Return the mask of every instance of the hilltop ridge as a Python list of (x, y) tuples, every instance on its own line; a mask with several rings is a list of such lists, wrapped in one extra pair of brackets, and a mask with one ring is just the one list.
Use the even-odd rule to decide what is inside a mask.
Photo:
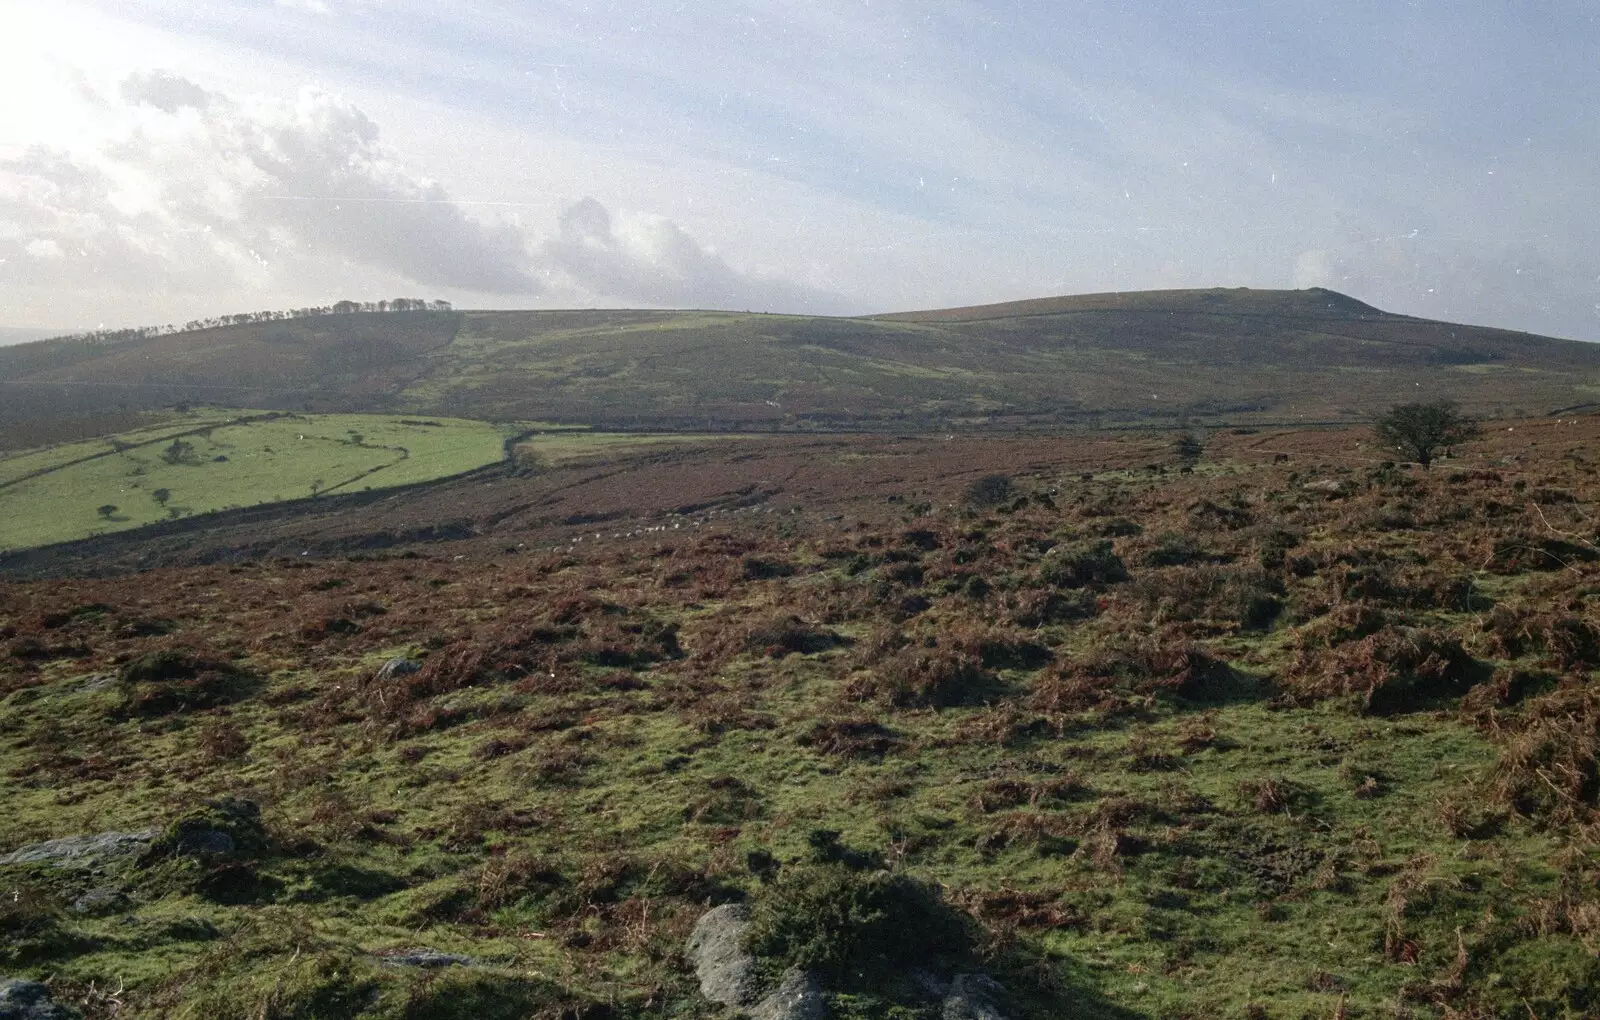
[(1179, 419), (1230, 425), (1356, 421), (1420, 393), (1452, 396), (1477, 415), (1518, 416), (1587, 405), (1600, 393), (1600, 346), (1510, 331), (1399, 316), (1326, 289), (1286, 291), (1238, 289), (1092, 294), (860, 317), (823, 317), (694, 310), (429, 311), (349, 314), (229, 325), (107, 343), (64, 339), (0, 349), (0, 423), (12, 422), (0, 447), (17, 448), (17, 422), (36, 430), (74, 418), (194, 402), (297, 411), (408, 413), (499, 420), (536, 419), (634, 430), (759, 431), (933, 430), (1169, 426)]

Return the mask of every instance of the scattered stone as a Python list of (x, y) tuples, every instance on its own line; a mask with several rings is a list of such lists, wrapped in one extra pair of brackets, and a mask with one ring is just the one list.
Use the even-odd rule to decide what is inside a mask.
[(1303, 491), (1333, 495), (1346, 495), (1351, 489), (1347, 482), (1336, 479), (1321, 479), (1306, 483), (1301, 487)]
[(74, 912), (86, 914), (102, 914), (116, 912), (125, 908), (128, 904), (127, 898), (120, 888), (113, 886), (101, 886), (90, 889), (81, 895), (70, 905)]
[(750, 1003), (755, 997), (754, 957), (744, 948), (743, 942), (750, 915), (749, 908), (743, 904), (727, 904), (710, 909), (697, 921), (687, 946), (688, 957), (695, 966), (702, 994), (708, 999), (723, 1006), (736, 1007)]
[(381, 954), (382, 963), (392, 966), (406, 966), (432, 969), (453, 966), (472, 966), (475, 962), (473, 958), (461, 955), (445, 953), (427, 948), (410, 948)]
[(785, 975), (777, 990), (749, 1009), (752, 1020), (826, 1020), (828, 1010), (824, 989), (812, 974), (791, 968)]
[(949, 994), (944, 999), (941, 1015), (942, 1020), (1006, 1020), (996, 1001), (1004, 990), (997, 982), (985, 974), (958, 974), (951, 982)]
[(422, 666), (415, 660), (405, 657), (396, 657), (387, 661), (377, 672), (376, 679), (381, 682), (388, 682), (419, 672)]
[(22, 847), (1, 858), (0, 864), (47, 864), (58, 867), (93, 868), (121, 858), (139, 856), (159, 834), (158, 828), (131, 832), (106, 832), (94, 835), (61, 838)]
[(46, 985), (29, 980), (0, 978), (0, 1020), (80, 1020), (81, 1014), (76, 1009), (54, 1002)]
[(117, 680), (116, 674), (101, 673), (90, 675), (84, 678), (77, 689), (82, 692), (91, 692), (105, 689), (115, 684)]

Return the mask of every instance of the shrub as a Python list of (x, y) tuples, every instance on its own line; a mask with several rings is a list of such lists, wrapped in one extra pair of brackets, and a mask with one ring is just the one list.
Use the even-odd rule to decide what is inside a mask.
[(894, 731), (873, 720), (857, 718), (835, 718), (816, 721), (799, 739), (800, 744), (823, 753), (850, 758), (880, 758), (900, 747), (902, 742)]
[(1207, 553), (1193, 537), (1183, 533), (1167, 532), (1156, 537), (1154, 546), (1144, 554), (1143, 561), (1147, 566), (1182, 566), (1201, 561), (1207, 558)]
[(1500, 574), (1511, 574), (1529, 571), (1551, 571), (1564, 569), (1579, 563), (1589, 563), (1600, 559), (1600, 552), (1592, 546), (1548, 536), (1538, 536), (1519, 533), (1504, 536), (1497, 540), (1485, 565), (1487, 569)]
[(1364, 710), (1380, 714), (1415, 710), (1435, 699), (1465, 694), (1475, 682), (1485, 678), (1484, 671), (1455, 638), (1433, 630), (1385, 627), (1365, 638), (1324, 652), (1303, 653), (1290, 671), (1290, 684), (1296, 693), (1317, 697), (1345, 694), (1360, 695)]
[(1546, 823), (1592, 822), (1600, 797), (1600, 696), (1587, 687), (1571, 687), (1530, 699), (1493, 768), (1493, 791), (1497, 799), (1520, 814)]
[(848, 643), (841, 635), (807, 622), (796, 616), (775, 616), (751, 624), (744, 634), (742, 642), (745, 651), (765, 654), (776, 659), (791, 654), (809, 655), (828, 650)]
[(970, 951), (972, 936), (968, 920), (943, 902), (935, 888), (903, 874), (858, 870), (843, 862), (786, 866), (755, 902), (746, 944), (757, 956), (783, 967), (800, 967), (838, 982), (893, 976), (896, 971), (960, 958)]
[(1051, 550), (1040, 566), (1039, 574), (1041, 582), (1061, 588), (1078, 588), (1124, 581), (1128, 576), (1122, 559), (1115, 553), (1110, 540), (1099, 540), (1059, 546)]
[(174, 647), (150, 652), (124, 665), (118, 675), (124, 710), (133, 715), (159, 715), (214, 707), (236, 701), (253, 693), (258, 680), (221, 657), (199, 650)]
[(794, 575), (796, 570), (792, 564), (779, 560), (763, 558), (750, 555), (742, 559), (742, 577), (746, 580), (758, 580), (782, 578)]
[(1485, 646), (1490, 654), (1502, 658), (1515, 659), (1531, 654), (1541, 655), (1551, 667), (1561, 670), (1590, 669), (1600, 665), (1600, 629), (1581, 617), (1501, 605), (1494, 608), (1482, 622)]
[(941, 708), (980, 703), (996, 690), (996, 679), (984, 669), (978, 656), (969, 652), (946, 649), (908, 648), (893, 655), (870, 674), (852, 681), (851, 693), (859, 697), (881, 697), (898, 707), (926, 707)]
[(1009, 603), (1011, 621), (1020, 627), (1035, 628), (1051, 624), (1061, 624), (1093, 618), (1099, 611), (1097, 601), (1091, 593), (1080, 590), (1065, 593), (1041, 589), (1029, 589), (1017, 594)]
[(993, 507), (1009, 501), (1015, 493), (1015, 488), (1011, 478), (1004, 474), (989, 474), (976, 479), (965, 488), (963, 495), (963, 502), (972, 507)]

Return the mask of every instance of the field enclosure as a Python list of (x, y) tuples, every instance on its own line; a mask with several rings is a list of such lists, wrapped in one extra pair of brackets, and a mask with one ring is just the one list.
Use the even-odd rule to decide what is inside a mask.
[(207, 411), (176, 415), (150, 429), (15, 454), (0, 460), (0, 548), (23, 548), (217, 510), (319, 496), (349, 490), (401, 486), (463, 472), (499, 460), (512, 429), (481, 422), (374, 415), (296, 415), (288, 412)]

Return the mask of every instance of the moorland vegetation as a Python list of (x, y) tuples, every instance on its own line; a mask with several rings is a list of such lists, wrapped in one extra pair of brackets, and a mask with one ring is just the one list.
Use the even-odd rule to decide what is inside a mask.
[(1125, 1018), (1584, 1017), (1600, 1013), (1600, 560), (1595, 418), (1495, 423), (1427, 471), (1388, 453), (1368, 431), (1213, 430), (1178, 448), (1172, 434), (1074, 439), (736, 441), (668, 452), (627, 449), (534, 472), (440, 484), (402, 512), (463, 527), (376, 548), (333, 541), (374, 524), (375, 510), (331, 501), (296, 527), (292, 556), (267, 555), (223, 514), (165, 566), (123, 574), (113, 536), (84, 547), (91, 559), (20, 560), (0, 592), (0, 762), (10, 790), (0, 818), (2, 973), (36, 978), (85, 1017), (711, 1017), (684, 946), (708, 907), (745, 903), (763, 983), (798, 965), (816, 973), (836, 1018), (939, 1017), (938, 984), (966, 972), (997, 979), (1007, 1015)]

